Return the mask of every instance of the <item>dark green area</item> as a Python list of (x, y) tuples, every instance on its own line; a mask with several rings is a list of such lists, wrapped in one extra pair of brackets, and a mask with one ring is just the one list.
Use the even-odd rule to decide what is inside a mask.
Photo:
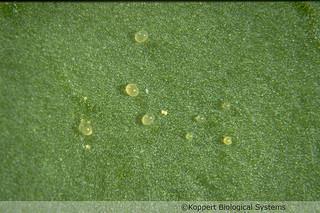
[[(290, 3), (207, 3), (46, 3), (0, 4), (0, 200), (7, 200), (320, 200), (320, 41), (320, 4), (316, 2)], [(77, 129), (81, 118), (90, 119), (93, 125), (93, 136), (82, 137)], [(123, 86), (130, 82), (140, 87), (140, 95), (134, 98), (123, 94)], [(148, 112), (157, 116), (154, 125), (146, 127), (139, 123), (140, 116)], [(143, 44), (134, 43), (134, 33), (142, 29), (149, 33), (149, 41)], [(233, 138), (233, 144), (229, 146), (221, 144), (221, 137), (226, 134)], [(195, 115), (203, 115), (207, 119), (202, 124), (193, 120)], [(228, 102), (232, 105), (228, 111), (220, 108), (222, 102)], [(194, 137), (191, 142), (184, 138), (186, 132), (193, 132)], [(160, 109), (167, 109), (169, 113), (166, 117), (160, 115)], [(93, 149), (87, 151), (82, 147), (89, 143)]]

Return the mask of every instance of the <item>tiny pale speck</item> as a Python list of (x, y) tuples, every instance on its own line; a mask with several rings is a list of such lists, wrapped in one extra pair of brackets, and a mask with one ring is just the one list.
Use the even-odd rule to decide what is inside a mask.
[(143, 31), (139, 31), (135, 33), (135, 38), (136, 42), (141, 43), (145, 42), (148, 38), (148, 33), (146, 31), (142, 30)]
[(151, 114), (146, 114), (142, 117), (141, 121), (143, 125), (150, 125), (154, 123), (155, 117)]
[(161, 110), (161, 114), (165, 116), (168, 115), (168, 111), (166, 110)]

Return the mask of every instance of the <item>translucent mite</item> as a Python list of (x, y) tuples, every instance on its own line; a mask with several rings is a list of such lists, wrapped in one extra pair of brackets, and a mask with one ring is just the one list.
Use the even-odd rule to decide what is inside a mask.
[(148, 113), (144, 115), (141, 119), (142, 124), (145, 125), (150, 125), (154, 123), (155, 118), (152, 114), (148, 114)]
[(194, 117), (194, 119), (195, 121), (200, 123), (205, 121), (205, 117), (201, 115), (198, 115)]
[(79, 130), (82, 134), (87, 136), (91, 135), (93, 131), (92, 130), (91, 122), (87, 120), (83, 119), (81, 119), (79, 126)]
[(168, 111), (163, 109), (160, 111), (161, 114), (165, 116), (168, 115)]
[(227, 102), (223, 102), (221, 103), (221, 107), (223, 110), (227, 110), (230, 109), (231, 105), (230, 103), (226, 101)]
[(224, 136), (222, 140), (222, 142), (226, 145), (231, 145), (232, 143), (232, 138), (228, 136)]
[(127, 84), (125, 88), (126, 93), (130, 96), (134, 97), (138, 95), (139, 94), (139, 90), (136, 84)]
[(85, 144), (87, 145), (84, 145), (84, 149), (89, 150), (91, 149), (91, 146), (89, 144)]
[(143, 42), (147, 41), (148, 37), (148, 33), (146, 31), (142, 30), (135, 33), (135, 41), (139, 43), (143, 43)]
[(186, 139), (190, 141), (191, 140), (193, 139), (193, 134), (191, 132), (187, 132), (185, 136)]

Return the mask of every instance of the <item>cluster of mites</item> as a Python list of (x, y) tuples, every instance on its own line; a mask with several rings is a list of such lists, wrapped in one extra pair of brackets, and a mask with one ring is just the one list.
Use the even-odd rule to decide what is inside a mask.
[[(81, 119), (79, 126), (79, 130), (83, 135), (87, 136), (92, 135), (93, 132), (91, 123), (90, 121), (85, 119)], [(128, 96), (135, 97), (139, 95), (139, 90), (136, 84), (128, 83), (125, 88), (125, 92)], [(142, 125), (148, 126), (153, 124), (155, 120), (155, 116), (152, 114), (147, 113), (141, 117), (141, 121)], [(136, 42), (141, 43), (146, 42), (148, 39), (148, 33), (145, 31), (140, 31), (136, 33), (134, 37)], [(222, 143), (228, 145), (232, 144), (232, 140), (230, 136), (224, 136), (222, 139)], [(187, 140), (191, 140), (193, 139), (193, 135), (191, 132), (187, 132), (185, 136), (186, 141)], [(194, 119), (199, 122), (206, 120), (203, 116), (199, 115), (194, 118)], [(159, 112), (164, 116), (168, 115), (168, 111), (164, 109), (163, 109)], [(224, 103), (222, 108), (229, 108), (229, 103)], [(90, 145), (85, 145), (84, 148), (89, 149), (91, 148)], [(223, 106), (226, 105), (227, 104), (228, 106)]]

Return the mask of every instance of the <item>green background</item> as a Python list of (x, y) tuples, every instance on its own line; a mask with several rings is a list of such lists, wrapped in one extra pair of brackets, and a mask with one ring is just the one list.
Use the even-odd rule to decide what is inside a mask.
[[(0, 200), (320, 200), (320, 109), (320, 4), (315, 2), (289, 3), (155, 3), (0, 3)], [(92, 121), (93, 135), (84, 137), (79, 133), (78, 127), (81, 117)], [(136, 83), (141, 91), (138, 97), (130, 97), (124, 94), (123, 88), (128, 83)], [(139, 44), (134, 41), (134, 33), (143, 29), (150, 33), (147, 43)], [(139, 119), (145, 113), (153, 113), (156, 118), (155, 123), (147, 127), (140, 124)], [(230, 146), (221, 144), (222, 135), (231, 135), (233, 142)], [(197, 114), (206, 117), (205, 123), (192, 120)], [(194, 136), (192, 141), (185, 140), (186, 132), (192, 132)], [(230, 103), (230, 110), (221, 109), (221, 103)], [(160, 109), (168, 109), (168, 116), (161, 116)], [(82, 147), (87, 144), (91, 145), (91, 151)]]

